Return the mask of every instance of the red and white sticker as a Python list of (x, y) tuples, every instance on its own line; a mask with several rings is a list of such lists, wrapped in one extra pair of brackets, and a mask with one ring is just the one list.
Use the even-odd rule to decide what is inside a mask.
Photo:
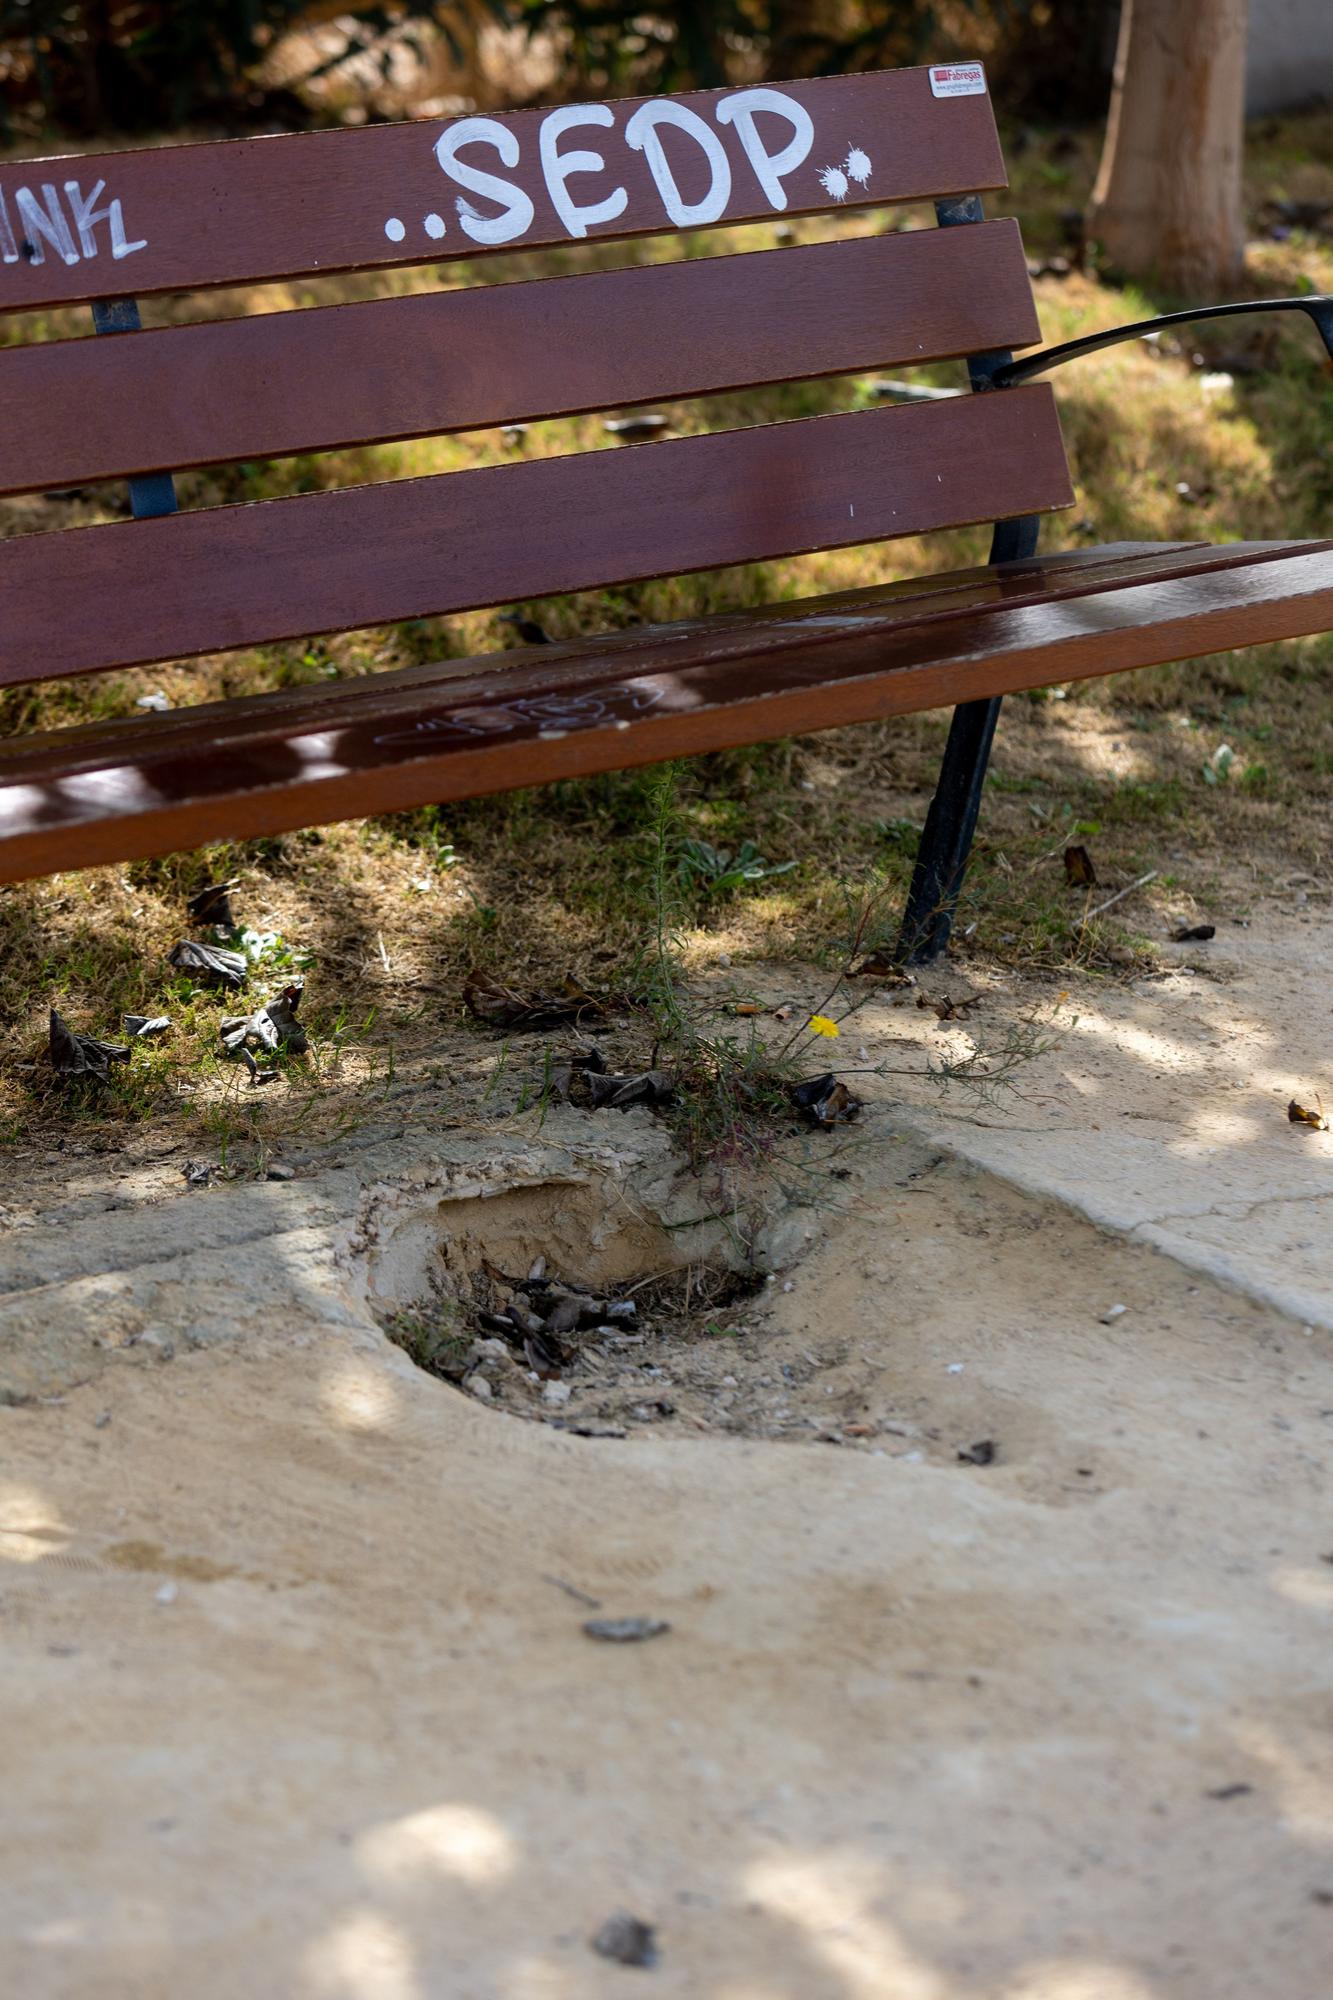
[(960, 64), (931, 66), (929, 70), (930, 88), (936, 98), (948, 98), (987, 93), (983, 66), (979, 61)]

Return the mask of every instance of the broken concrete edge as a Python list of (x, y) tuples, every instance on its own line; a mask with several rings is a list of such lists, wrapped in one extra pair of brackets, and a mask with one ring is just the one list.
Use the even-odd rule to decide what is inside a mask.
[[(985, 1130), (923, 1110), (898, 1107), (894, 1115), (900, 1129), (1033, 1198), (1056, 1202), (1109, 1235), (1148, 1245), (1184, 1268), (1226, 1286), (1254, 1302), (1273, 1308), (1302, 1326), (1333, 1333), (1333, 1278), (1322, 1288), (1272, 1268), (1283, 1262), (1280, 1244), (1267, 1260), (1252, 1238), (1239, 1245), (1233, 1238), (1258, 1209), (1327, 1204), (1326, 1238), (1333, 1243), (1333, 1189), (1273, 1194), (1256, 1199), (1217, 1197), (1211, 1205), (1179, 1206), (1157, 1213), (1136, 1213), (1105, 1183), (1079, 1184), (1068, 1172), (1063, 1148), (1051, 1143), (1051, 1135)], [(1231, 1242), (1215, 1240), (1205, 1232), (1209, 1223), (1233, 1236)], [(1031, 1143), (1025, 1148), (1015, 1143), (1026, 1137)]]
[(7, 1236), (0, 1256), (0, 1405), (35, 1403), (93, 1378), (112, 1362), (146, 1363), (275, 1331), (298, 1347), (328, 1328), (356, 1329), (378, 1342), (382, 1317), (425, 1300), (433, 1278), (459, 1279), (512, 1238), (519, 1256), (529, 1210), (544, 1243), (571, 1263), (570, 1276), (637, 1277), (694, 1265), (775, 1272), (786, 1268), (816, 1240), (818, 1217), (809, 1207), (778, 1207), (748, 1236), (734, 1217), (701, 1210), (700, 1188), (662, 1126), (645, 1113), (629, 1112), (611, 1137), (589, 1131), (588, 1114), (561, 1110), (533, 1137), (511, 1130), (397, 1134), (297, 1181), (224, 1184), (133, 1204), (115, 1198), (71, 1227), (63, 1210)]
[[(512, 1128), (389, 1133), (297, 1181), (227, 1184), (135, 1204), (115, 1196), (89, 1214), (87, 1198), (6, 1237), (0, 1260), (0, 1403), (31, 1403), (93, 1378), (112, 1362), (157, 1363), (184, 1352), (280, 1331), (296, 1348), (337, 1327), (379, 1343), (387, 1314), (421, 1305), (435, 1280), (459, 1288), (486, 1257), (526, 1258), (534, 1241), (569, 1262), (568, 1274), (621, 1282), (694, 1264), (777, 1273), (792, 1267), (813, 1245), (825, 1219), (814, 1206), (775, 1206), (747, 1238), (735, 1220), (701, 1207), (701, 1188), (662, 1127), (645, 1112), (630, 1112), (610, 1136), (590, 1129), (589, 1114), (561, 1108), (533, 1136)], [(1111, 1235), (1136, 1241), (1306, 1326), (1333, 1332), (1333, 1295), (1282, 1272), (1278, 1252), (1237, 1238), (1238, 1218), (1257, 1205), (1237, 1196), (1185, 1214), (1147, 1213), (1141, 1196), (1126, 1192), (1139, 1157), (1119, 1152), (1122, 1178), (1081, 1185), (1049, 1136), (986, 1128), (897, 1105), (879, 1130), (908, 1134), (1029, 1196), (1056, 1203)], [(1313, 1198), (1294, 1192), (1264, 1198), (1266, 1208)]]

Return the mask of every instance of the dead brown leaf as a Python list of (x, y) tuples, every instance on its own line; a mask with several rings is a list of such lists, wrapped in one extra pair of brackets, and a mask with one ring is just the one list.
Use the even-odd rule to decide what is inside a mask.
[(878, 978), (894, 985), (907, 986), (915, 983), (913, 976), (892, 960), (886, 952), (877, 950), (870, 953), (856, 966), (851, 968), (847, 976), (856, 978), (867, 977)]
[(540, 1027), (599, 1018), (630, 1004), (624, 996), (593, 992), (572, 976), (558, 993), (515, 990), (484, 974), (473, 971), (464, 983), (463, 998), (470, 1013), (486, 1025), (499, 1028)]
[(983, 998), (982, 994), (977, 993), (955, 1000), (947, 996), (928, 997), (924, 994), (918, 995), (917, 1006), (934, 1012), (939, 1020), (944, 1021), (964, 1018), (968, 1011)]

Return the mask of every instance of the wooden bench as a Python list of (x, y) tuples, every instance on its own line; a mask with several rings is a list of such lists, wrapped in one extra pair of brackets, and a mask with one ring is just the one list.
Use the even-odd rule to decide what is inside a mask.
[[(0, 881), (582, 775), (936, 706), (959, 704), (905, 919), (904, 955), (929, 958), (945, 946), (1003, 693), (1333, 628), (1333, 544), (1111, 546), (1038, 559), (1038, 516), (1073, 500), (1053, 394), (1026, 376), (1132, 328), (1013, 363), (1040, 335), (1017, 224), (984, 220), (980, 196), (1006, 182), (992, 111), (978, 64), (717, 92), (0, 166), (0, 309), (91, 303), (97, 338), (37, 342), (0, 351), (0, 489), (10, 494), (129, 477), (133, 521), (11, 538), (0, 546), (0, 685), (13, 686), (977, 523), (995, 522), (990, 566), (803, 602), (8, 739), (0, 753)], [(172, 472), (943, 359), (966, 356), (973, 394), (250, 504), (177, 512)], [(137, 297), (419, 264), (906, 202), (934, 202), (939, 228), (140, 331)], [(1333, 355), (1333, 301), (1302, 298), (1260, 308), (1306, 311)]]

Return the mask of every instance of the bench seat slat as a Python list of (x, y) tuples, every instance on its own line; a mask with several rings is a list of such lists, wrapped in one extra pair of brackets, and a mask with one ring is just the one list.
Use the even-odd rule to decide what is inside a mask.
[(1040, 337), (1018, 224), (1002, 220), (965, 229), (931, 230), (543, 281), (501, 285), (125, 334), (115, 339), (46, 342), (0, 352), (0, 491), (17, 492), (227, 461), (242, 461), (528, 420), (1029, 345)]
[[(601, 121), (547, 129), (548, 153), (600, 153), (604, 169), (572, 172), (566, 190), (573, 203), (605, 209), (602, 220), (579, 223), (592, 241), (668, 232), (674, 226), (644, 148), (625, 136), (636, 115), (686, 121), (659, 129), (661, 149), (686, 211), (703, 208), (711, 185), (726, 196), (712, 221), (723, 224), (992, 190), (1007, 185), (991, 104), (978, 70), (976, 94), (936, 96), (924, 67), (769, 86), (812, 121), (807, 153), (767, 190), (743, 143), (734, 108), (745, 90), (703, 91), (663, 100), (618, 99), (601, 106), (529, 110), (481, 120), (490, 134), (459, 145), (465, 178), (443, 171), (435, 149), (474, 119), (420, 120), (363, 130), (286, 135), (0, 165), (0, 312), (130, 294), (134, 296), (530, 250), (579, 241), (557, 210), (542, 163), (543, 127), (589, 110)], [(759, 153), (780, 158), (794, 139), (787, 114), (755, 108)], [(469, 170), (497, 176), (519, 195), (496, 198), (465, 179)], [(511, 233), (497, 241), (478, 240), (477, 224), (509, 215)], [(722, 164), (714, 181), (706, 157), (710, 144)]]
[(11, 760), (50, 757), (53, 767), (75, 774), (146, 751), (155, 753), (176, 739), (197, 743), (200, 719), (206, 716), (210, 743), (254, 745), (263, 728), (276, 740), (293, 727), (317, 727), (332, 703), (343, 720), (364, 702), (380, 714), (439, 697), (491, 693), (499, 675), (506, 692), (584, 683), (594, 672), (663, 671), (695, 662), (702, 642), (711, 660), (820, 644), (831, 634), (845, 637), (870, 623), (877, 632), (955, 612), (1040, 602), (1132, 581), (1138, 584), (1288, 551), (1290, 544), (1135, 543), (1045, 554), (1026, 561), (913, 577), (842, 592), (665, 623), (611, 630), (586, 638), (417, 664), (322, 685), (297, 684), (255, 696), (124, 717), (112, 724), (69, 725), (0, 742), (0, 776), (16, 767)]
[(1070, 505), (1073, 498), (1052, 393), (1041, 385), (994, 395), (824, 417), (665, 442), (17, 539), (0, 546), (0, 686), (170, 659), (826, 548), (852, 545)]
[(875, 593), (807, 603), (800, 618), (769, 614), (700, 621), (636, 657), (636, 633), (586, 649), (563, 647), (556, 662), (536, 648), (513, 664), (450, 662), (432, 690), (416, 669), (335, 690), (254, 697), (162, 717), (55, 733), (9, 750), (0, 760), (0, 881), (168, 851), (217, 838), (245, 839), (317, 822), (397, 810), (850, 723), (1328, 629), (1333, 622), (1333, 542), (1146, 553), (1092, 550), (1045, 566), (1035, 563), (938, 580), (941, 588)]

